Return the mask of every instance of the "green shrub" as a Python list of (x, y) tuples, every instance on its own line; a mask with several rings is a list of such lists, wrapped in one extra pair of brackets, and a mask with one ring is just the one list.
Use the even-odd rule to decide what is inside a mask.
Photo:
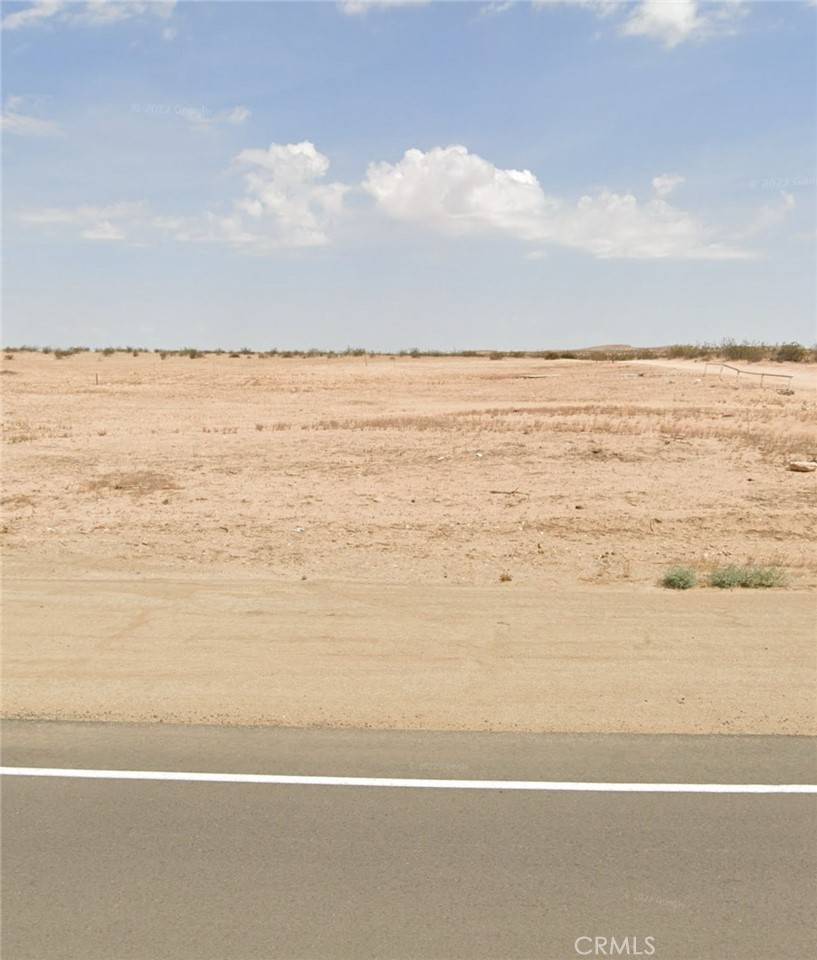
[(661, 583), (664, 587), (672, 589), (681, 590), (689, 589), (695, 585), (697, 579), (695, 571), (690, 568), (681, 566), (675, 566), (666, 572), (662, 578)]
[(785, 585), (785, 575), (775, 567), (746, 564), (745, 566), (729, 565), (714, 569), (709, 575), (708, 580), (709, 586), (725, 589), (731, 589), (735, 587), (748, 588), (768, 588)]

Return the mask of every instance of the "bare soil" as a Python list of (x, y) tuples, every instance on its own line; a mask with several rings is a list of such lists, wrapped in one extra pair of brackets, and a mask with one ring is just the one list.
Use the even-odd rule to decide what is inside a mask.
[[(793, 375), (793, 395), (778, 392), (787, 381), (704, 369), (704, 363), (608, 363), (472, 358), (202, 358), (83, 354), (65, 358), (21, 352), (3, 363), (4, 715), (123, 720), (162, 719), (415, 728), (668, 732), (815, 733), (815, 475), (789, 472), (788, 461), (817, 455), (817, 367), (772, 364), (760, 369)], [(684, 563), (704, 574), (716, 564), (771, 563), (786, 571), (789, 587), (767, 591), (665, 590), (656, 583), (668, 566)]]

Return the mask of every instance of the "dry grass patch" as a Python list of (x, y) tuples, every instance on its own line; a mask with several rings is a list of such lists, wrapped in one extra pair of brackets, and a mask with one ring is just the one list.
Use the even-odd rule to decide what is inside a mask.
[(149, 471), (137, 471), (129, 473), (121, 472), (112, 473), (101, 476), (87, 482), (83, 487), (83, 492), (96, 493), (107, 492), (117, 492), (130, 494), (134, 496), (144, 496), (157, 492), (178, 489), (178, 485), (168, 475)]

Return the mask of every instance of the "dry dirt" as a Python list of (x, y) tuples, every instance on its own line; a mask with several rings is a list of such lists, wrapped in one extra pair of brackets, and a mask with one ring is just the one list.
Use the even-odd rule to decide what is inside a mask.
[[(817, 370), (814, 366), (743, 367), (794, 374), (792, 396), (777, 392), (785, 381), (705, 371), (703, 363), (606, 363), (472, 358), (203, 358), (84, 354), (66, 358), (21, 352), (3, 362), (4, 716), (215, 721), (443, 729), (675, 732), (815, 733), (815, 490), (817, 475), (789, 472), (788, 461), (817, 455)], [(747, 562), (777, 564), (790, 578), (787, 589), (724, 592), (704, 587), (678, 594), (656, 586), (659, 575), (675, 562), (694, 566), (703, 574), (715, 564)]]

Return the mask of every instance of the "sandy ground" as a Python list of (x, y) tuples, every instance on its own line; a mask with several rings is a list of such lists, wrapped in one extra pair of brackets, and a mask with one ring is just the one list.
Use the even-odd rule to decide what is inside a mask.
[[(47, 355), (19, 354), (3, 363), (4, 715), (70, 718), (200, 720), (402, 728), (670, 732), (815, 733), (815, 475), (789, 472), (787, 462), (817, 454), (815, 367), (772, 365), (761, 369), (794, 374), (792, 395), (777, 392), (784, 381), (704, 372), (704, 363), (606, 363), (524, 360), (375, 358), (287, 359), (78, 355), (59, 360)], [(789, 575), (786, 590), (723, 592), (702, 587), (679, 595), (656, 586), (659, 575), (675, 562), (698, 567), (745, 561), (777, 564)]]

